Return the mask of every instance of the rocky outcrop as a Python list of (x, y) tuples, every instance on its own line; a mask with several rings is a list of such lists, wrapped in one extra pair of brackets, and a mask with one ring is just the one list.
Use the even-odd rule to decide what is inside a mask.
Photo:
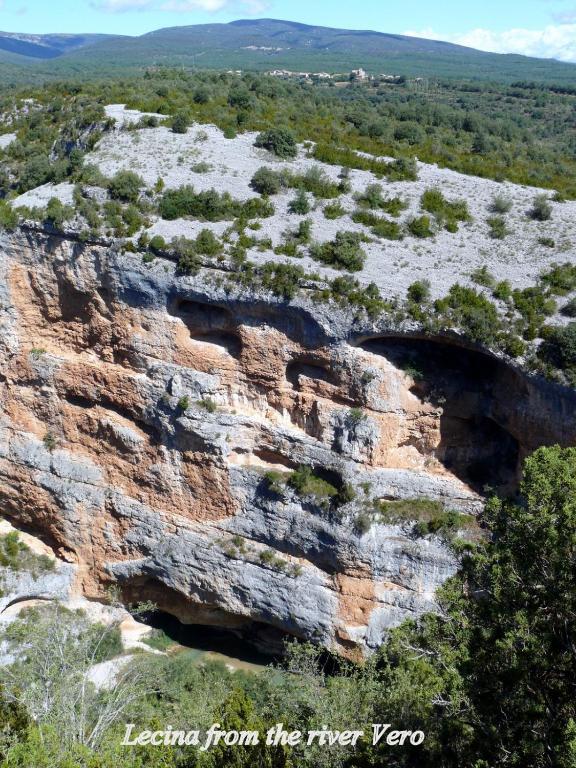
[[(521, 457), (541, 443), (576, 444), (575, 393), (525, 376), (493, 356), (466, 347), (457, 339), (423, 339), (415, 331), (368, 324), (326, 305), (315, 306), (304, 297), (289, 303), (259, 293), (231, 288), (216, 270), (204, 270), (196, 277), (177, 276), (170, 262), (143, 263), (139, 254), (122, 254), (113, 248), (21, 231), (0, 240), (0, 508), (17, 526), (36, 532), (63, 559), (76, 566), (76, 589), (89, 598), (99, 598), (110, 583), (118, 584), (126, 600), (151, 599), (183, 622), (230, 627), (269, 646), (284, 633), (309, 639), (350, 655), (377, 646), (388, 628), (434, 607), (434, 591), (456, 568), (455, 558), (439, 537), (414, 538), (409, 525), (375, 523), (362, 533), (356, 519), (369, 500), (425, 497), (470, 513), (479, 509), (483, 485), (495, 475), (502, 488), (514, 486)], [(354, 486), (357, 498), (338, 505), (320, 503), (289, 488), (272, 490), (264, 475), (271, 470), (284, 472), (305, 464), (338, 488)]]

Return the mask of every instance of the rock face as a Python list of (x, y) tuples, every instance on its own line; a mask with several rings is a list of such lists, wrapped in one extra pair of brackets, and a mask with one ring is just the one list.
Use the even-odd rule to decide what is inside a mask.
[[(15, 525), (37, 533), (63, 559), (76, 566), (77, 589), (90, 598), (100, 597), (111, 582), (117, 583), (128, 601), (149, 599), (184, 622), (229, 627), (271, 648), (284, 633), (305, 638), (352, 656), (378, 645), (389, 626), (434, 607), (434, 592), (456, 568), (455, 558), (438, 537), (414, 538), (410, 525), (374, 523), (366, 533), (359, 530), (356, 517), (368, 500), (429, 498), (469, 513), (479, 509), (483, 485), (495, 476), (503, 488), (514, 486), (521, 457), (542, 443), (576, 444), (575, 393), (529, 378), (488, 354), (466, 348), (456, 339), (423, 339), (415, 332), (368, 325), (302, 297), (289, 304), (257, 293), (229, 291), (217, 270), (204, 270), (196, 278), (176, 276), (171, 263), (144, 264), (140, 256), (45, 235), (19, 232), (0, 240), (0, 507)], [(323, 505), (288, 488), (274, 491), (264, 477), (269, 470), (288, 471), (305, 464), (338, 488), (349, 482), (357, 491), (356, 499), (337, 507)]]

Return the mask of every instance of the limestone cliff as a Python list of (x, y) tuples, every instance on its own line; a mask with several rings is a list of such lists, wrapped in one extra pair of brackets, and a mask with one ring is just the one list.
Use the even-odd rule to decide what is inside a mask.
[[(468, 348), (456, 338), (425, 339), (414, 330), (372, 325), (303, 298), (287, 303), (263, 294), (229, 290), (213, 269), (192, 277), (177, 276), (171, 263), (158, 260), (147, 266), (138, 254), (122, 254), (112, 246), (88, 245), (44, 234), (19, 231), (0, 240), (0, 509), (16, 525), (40, 535), (62, 559), (77, 565), (77, 590), (90, 598), (99, 598), (110, 583), (117, 582), (126, 600), (149, 599), (184, 622), (230, 627), (272, 648), (273, 640), (289, 633), (352, 655), (378, 645), (387, 628), (433, 607), (435, 590), (456, 569), (455, 558), (439, 537), (414, 537), (410, 525), (375, 523), (363, 533), (355, 522), (364, 499), (436, 499), (450, 508), (476, 512), (486, 482), (513, 488), (522, 456), (542, 443), (576, 444), (575, 393), (529, 377), (487, 353)], [(289, 471), (306, 464), (337, 488), (353, 484), (358, 497), (336, 507), (298, 494), (288, 486), (274, 492), (264, 477), (269, 470)]]

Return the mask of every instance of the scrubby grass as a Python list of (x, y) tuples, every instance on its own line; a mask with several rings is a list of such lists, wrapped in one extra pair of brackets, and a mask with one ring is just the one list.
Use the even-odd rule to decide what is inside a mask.
[(14, 531), (0, 537), (0, 568), (5, 568), (14, 571), (26, 571), (32, 573), (36, 578), (43, 573), (54, 571), (55, 567), (55, 561), (46, 555), (39, 555), (33, 552), (25, 543), (20, 540), (18, 532)]

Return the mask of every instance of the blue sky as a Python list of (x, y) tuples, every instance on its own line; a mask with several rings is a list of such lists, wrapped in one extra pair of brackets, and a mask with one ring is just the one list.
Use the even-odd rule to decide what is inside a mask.
[(5, 31), (37, 33), (56, 32), (101, 32), (138, 35), (162, 27), (210, 22), (224, 22), (249, 16), (263, 16), (347, 28), (368, 28), (387, 32), (404, 33), (453, 41), (496, 52), (514, 52), (576, 61), (576, 0), (483, 0), (482, 4), (450, 0), (411, 0), (405, 3), (394, 0), (367, 0), (356, 2), (337, 0), (0, 0), (0, 29)]

